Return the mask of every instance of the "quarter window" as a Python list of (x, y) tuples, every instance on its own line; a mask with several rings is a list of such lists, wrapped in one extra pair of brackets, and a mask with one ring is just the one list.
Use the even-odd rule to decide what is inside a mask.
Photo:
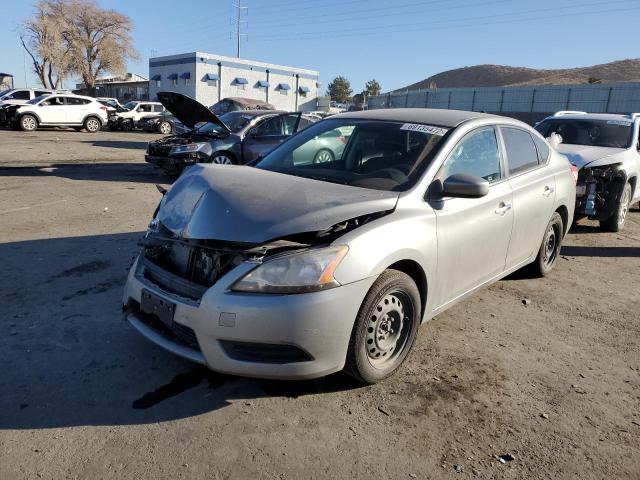
[(495, 182), (501, 178), (500, 167), (500, 156), (495, 131), (493, 127), (475, 130), (468, 134), (456, 145), (444, 164), (443, 168), (438, 176), (443, 181), (451, 175), (464, 173), (474, 175), (482, 178), (490, 182)]
[(536, 146), (537, 151), (538, 155), (539, 164), (544, 164), (547, 162), (550, 152), (549, 146), (547, 144), (544, 140), (535, 135), (532, 136), (532, 137)]
[(538, 155), (536, 147), (530, 134), (523, 130), (513, 128), (501, 127), (501, 131), (504, 139), (510, 174), (517, 174), (538, 166)]

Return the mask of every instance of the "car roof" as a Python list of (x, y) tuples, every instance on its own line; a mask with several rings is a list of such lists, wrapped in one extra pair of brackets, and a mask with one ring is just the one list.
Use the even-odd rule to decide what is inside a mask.
[(552, 119), (585, 120), (624, 120), (632, 123), (635, 119), (629, 115), (625, 114), (616, 114), (594, 113), (573, 113), (570, 114), (553, 115), (545, 118), (545, 120)]
[(235, 110), (237, 111), (226, 112), (225, 114), (221, 114), (220, 116), (224, 115), (228, 113), (239, 114), (244, 114), (254, 116), (275, 115), (282, 114), (287, 112), (283, 110)]
[(470, 120), (482, 118), (503, 118), (498, 116), (484, 113), (455, 110), (416, 108), (398, 108), (394, 109), (381, 109), (349, 112), (333, 115), (330, 118), (346, 118), (406, 122), (432, 124), (447, 127), (456, 127), (462, 123)]

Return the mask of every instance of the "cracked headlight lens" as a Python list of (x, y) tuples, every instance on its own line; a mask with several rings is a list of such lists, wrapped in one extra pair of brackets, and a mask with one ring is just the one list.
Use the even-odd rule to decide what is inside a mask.
[(335, 270), (349, 250), (346, 245), (306, 250), (301, 252), (284, 255), (268, 260), (247, 274), (232, 286), (232, 291), (262, 293), (302, 293), (316, 291), (335, 287), (340, 285), (333, 276)]

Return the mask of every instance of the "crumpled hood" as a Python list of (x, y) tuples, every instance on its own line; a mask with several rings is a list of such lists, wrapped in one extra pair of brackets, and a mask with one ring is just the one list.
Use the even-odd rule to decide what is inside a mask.
[(388, 192), (336, 184), (277, 173), (245, 166), (211, 165), (194, 165), (177, 180), (163, 198), (156, 218), (175, 235), (186, 239), (213, 240), (258, 244), (295, 234), (326, 230), (336, 224), (356, 217), (394, 209), (399, 195), (397, 192)]
[(555, 149), (560, 153), (568, 157), (569, 161), (579, 169), (589, 164), (596, 162), (602, 165), (617, 163), (621, 162), (622, 158), (617, 158), (627, 150), (622, 148), (604, 147), (598, 147), (581, 145), (561, 144)]

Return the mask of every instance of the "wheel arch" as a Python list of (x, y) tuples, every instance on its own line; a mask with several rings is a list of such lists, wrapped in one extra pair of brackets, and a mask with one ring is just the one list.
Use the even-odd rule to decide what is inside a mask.
[(563, 223), (563, 238), (568, 232), (570, 227), (569, 222), (569, 213), (568, 208), (564, 205), (559, 205), (555, 211), (557, 213), (561, 216)]
[(101, 126), (102, 127), (105, 123), (99, 115), (94, 113), (86, 114), (82, 121), (83, 126), (89, 118), (96, 118), (99, 122)]
[(628, 179), (628, 183), (630, 183), (631, 187), (631, 199), (635, 198), (637, 190), (636, 191), (637, 185), (637, 176), (635, 175), (631, 175)]
[(239, 161), (237, 155), (232, 152), (232, 151), (224, 149), (219, 149), (221, 150), (216, 150), (212, 152), (211, 156), (210, 157), (212, 161), (213, 157), (219, 154), (223, 154), (228, 156), (231, 158), (235, 165), (239, 165)]
[(26, 111), (28, 112), (23, 112), (19, 113), (16, 117), (16, 122), (20, 122), (20, 121), (24, 116), (29, 115), (33, 117), (37, 120), (39, 126), (42, 122), (41, 119), (38, 114), (32, 111)]
[(427, 277), (425, 272), (421, 265), (414, 260), (404, 259), (396, 262), (388, 266), (387, 269), (392, 269), (400, 271), (408, 275), (416, 284), (420, 293), (421, 303), (421, 309), (422, 317), (424, 318), (427, 303), (428, 289)]

